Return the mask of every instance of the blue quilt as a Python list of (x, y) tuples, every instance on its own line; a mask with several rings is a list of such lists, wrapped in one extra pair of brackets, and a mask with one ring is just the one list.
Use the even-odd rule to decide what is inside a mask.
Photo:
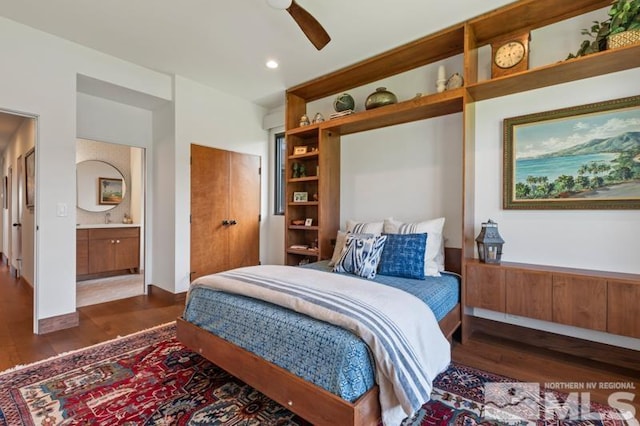
[[(440, 277), (426, 276), (424, 280), (415, 280), (413, 279), (377, 274), (373, 281), (401, 289), (416, 296), (424, 302), (430, 307), (438, 322), (451, 311), (460, 300), (460, 278), (458, 274), (447, 272), (442, 272)], [(332, 272), (332, 267), (328, 265), (329, 261), (320, 261), (303, 266), (309, 268), (328, 272)]]
[[(185, 310), (184, 319), (213, 333), (333, 393), (350, 402), (355, 401), (375, 384), (375, 377), (373, 359), (366, 344), (351, 332), (335, 326), (266, 302), (243, 296), (198, 287), (192, 289)], [(408, 291), (427, 303), (439, 321), (459, 301), (459, 279), (457, 275), (445, 273), (442, 277), (429, 277), (425, 280), (415, 280), (377, 275), (375, 281)], [(325, 261), (307, 265), (312, 269), (330, 270)]]

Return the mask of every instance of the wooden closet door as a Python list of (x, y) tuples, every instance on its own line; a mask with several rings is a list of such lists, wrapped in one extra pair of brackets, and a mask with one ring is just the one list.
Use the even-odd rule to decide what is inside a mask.
[(191, 280), (201, 276), (244, 266), (257, 265), (259, 261), (259, 225), (261, 180), (259, 156), (243, 154), (196, 145), (191, 145)]
[(234, 220), (237, 224), (229, 226), (229, 269), (259, 264), (259, 229), (261, 174), (261, 164), (259, 156), (230, 152), (230, 185), (229, 189), (230, 211), (230, 219)]
[(229, 219), (229, 152), (222, 150), (191, 144), (191, 211), (190, 254), (191, 280), (209, 274), (222, 271), (228, 269), (229, 259), (229, 233), (226, 225), (222, 222)]

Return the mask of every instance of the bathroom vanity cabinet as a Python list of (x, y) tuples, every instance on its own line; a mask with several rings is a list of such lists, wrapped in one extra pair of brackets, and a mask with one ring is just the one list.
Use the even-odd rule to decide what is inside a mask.
[(77, 229), (76, 248), (76, 266), (77, 280), (83, 280), (105, 276), (110, 276), (131, 273), (138, 273), (140, 264), (140, 226), (112, 227), (101, 227), (81, 228)]

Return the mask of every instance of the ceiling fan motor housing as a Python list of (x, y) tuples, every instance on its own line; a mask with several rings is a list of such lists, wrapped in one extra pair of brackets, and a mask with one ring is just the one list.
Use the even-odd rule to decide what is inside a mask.
[(270, 6), (274, 8), (283, 10), (288, 8), (292, 5), (292, 0), (267, 0), (267, 2)]

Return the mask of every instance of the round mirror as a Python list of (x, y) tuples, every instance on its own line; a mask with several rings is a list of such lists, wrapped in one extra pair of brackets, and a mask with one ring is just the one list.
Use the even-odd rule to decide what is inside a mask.
[(112, 165), (106, 162), (97, 160), (88, 160), (77, 163), (77, 206), (84, 210), (94, 212), (100, 212), (109, 210), (117, 206), (123, 199), (126, 193), (126, 186), (124, 178), (121, 172)]

